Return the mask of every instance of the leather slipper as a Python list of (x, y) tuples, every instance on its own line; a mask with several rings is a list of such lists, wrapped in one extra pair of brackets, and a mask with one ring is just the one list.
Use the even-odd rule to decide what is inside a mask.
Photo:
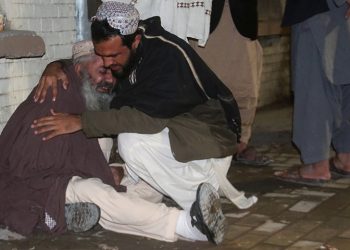
[(240, 164), (248, 165), (253, 166), (263, 167), (268, 165), (274, 161), (268, 157), (264, 155), (259, 154), (253, 146), (249, 146), (240, 153), (239, 154), (237, 153), (234, 157), (234, 161)]
[(300, 167), (299, 168), (291, 170), (287, 170), (280, 173), (281, 174), (276, 174), (275, 172), (274, 176), (275, 178), (281, 181), (295, 184), (299, 184), (303, 185), (320, 187), (324, 185), (325, 184), (330, 182), (330, 180), (320, 179), (309, 178), (305, 178), (301, 176)]
[(332, 158), (329, 162), (330, 166), (330, 171), (332, 175), (332, 177), (337, 178), (350, 178), (350, 171), (343, 170), (336, 167)]

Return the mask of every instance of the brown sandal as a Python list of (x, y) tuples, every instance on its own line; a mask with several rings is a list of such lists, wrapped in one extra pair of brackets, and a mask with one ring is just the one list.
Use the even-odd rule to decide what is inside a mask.
[(300, 184), (310, 186), (317, 186), (319, 187), (324, 185), (325, 184), (330, 182), (330, 180), (314, 178), (308, 178), (302, 177), (300, 169), (302, 169), (300, 167), (292, 169), (291, 169), (281, 172), (273, 174), (275, 178), (281, 181), (296, 184)]
[(246, 165), (255, 166), (266, 166), (269, 164), (273, 162), (273, 160), (266, 156), (259, 154), (254, 147), (250, 146), (249, 146), (240, 153), (239, 154), (237, 153), (234, 157), (235, 162)]

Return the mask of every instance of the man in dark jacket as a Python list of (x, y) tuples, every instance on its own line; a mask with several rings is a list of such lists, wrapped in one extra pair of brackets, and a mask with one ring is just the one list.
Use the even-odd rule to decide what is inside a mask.
[[(161, 192), (171, 197), (187, 211), (195, 197), (198, 184), (207, 181), (217, 188), (221, 187), (235, 204), (242, 208), (250, 207), (257, 199), (248, 200), (231, 186), (225, 177), (231, 161), (233, 147), (240, 135), (240, 118), (236, 103), (231, 93), (185, 41), (167, 32), (161, 27), (159, 18), (155, 17), (140, 22), (137, 10), (131, 5), (114, 2), (105, 2), (99, 8), (92, 24), (92, 35), (96, 53), (103, 58), (105, 67), (110, 68), (118, 78), (118, 84), (115, 89), (115, 97), (111, 103), (112, 111), (104, 113), (84, 113), (82, 117), (76, 117), (76, 122), (71, 129), (46, 127), (46, 122), (52, 123), (55, 117), (38, 120), (36, 126), (39, 133), (53, 129), (53, 136), (82, 129), (88, 136), (97, 136), (124, 133), (118, 138), (120, 153), (126, 162), (127, 169), (136, 179), (140, 177)], [(153, 136), (139, 130), (132, 130), (122, 122), (121, 113), (127, 113), (129, 108), (141, 111), (147, 116), (158, 119), (156, 123), (164, 124), (153, 131)], [(146, 123), (141, 123), (139, 127), (151, 127)], [(47, 128), (40, 129), (41, 125)]]

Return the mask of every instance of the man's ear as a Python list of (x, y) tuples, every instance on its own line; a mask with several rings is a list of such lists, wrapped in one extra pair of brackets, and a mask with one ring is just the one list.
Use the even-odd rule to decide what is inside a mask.
[(82, 65), (79, 63), (78, 63), (74, 65), (74, 69), (77, 75), (80, 76)]
[(138, 46), (140, 42), (142, 37), (141, 34), (137, 34), (135, 37), (134, 42), (132, 44), (132, 49), (136, 49)]

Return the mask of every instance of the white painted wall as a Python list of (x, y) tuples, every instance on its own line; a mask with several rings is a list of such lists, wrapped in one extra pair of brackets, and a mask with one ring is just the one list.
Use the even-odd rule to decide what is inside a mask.
[(9, 22), (9, 27), (13, 30), (30, 30), (35, 32), (44, 39), (46, 49), (46, 53), (43, 57), (37, 58), (11, 59), (0, 58), (0, 133), (7, 121), (16, 108), (28, 95), (32, 89), (37, 83), (43, 70), (48, 63), (57, 59), (70, 57), (72, 45), (76, 39), (75, 8), (75, 0), (0, 0), (0, 11), (4, 12)]

